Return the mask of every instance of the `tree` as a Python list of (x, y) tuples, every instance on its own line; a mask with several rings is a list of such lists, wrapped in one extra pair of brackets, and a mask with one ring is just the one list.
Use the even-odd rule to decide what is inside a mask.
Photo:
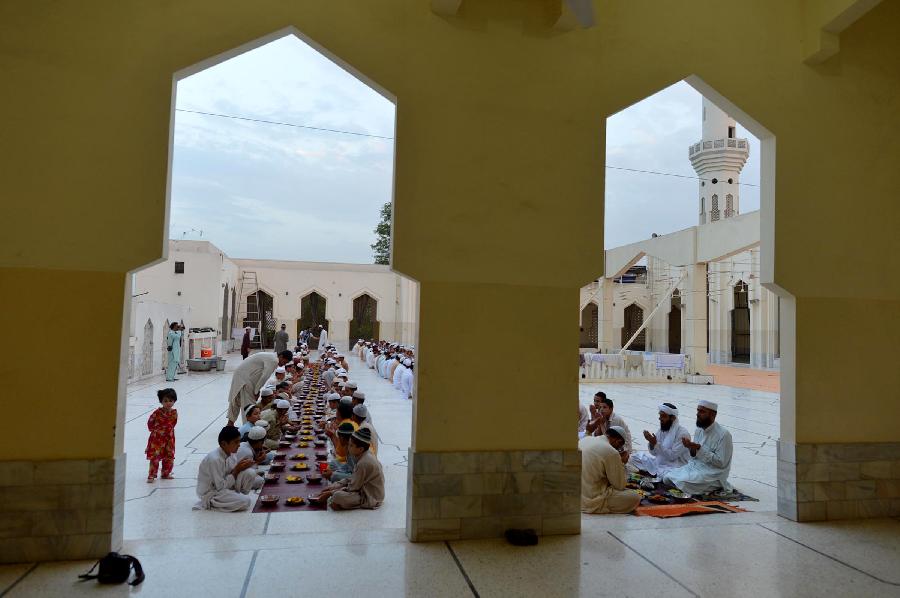
[(390, 258), (391, 232), (392, 204), (389, 202), (383, 205), (380, 211), (381, 220), (374, 230), (377, 237), (376, 242), (370, 246), (374, 253), (374, 263), (377, 264), (389, 265)]

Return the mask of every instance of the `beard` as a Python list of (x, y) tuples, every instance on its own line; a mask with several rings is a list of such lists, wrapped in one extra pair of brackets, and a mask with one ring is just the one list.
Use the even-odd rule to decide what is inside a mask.
[(710, 424), (711, 422), (704, 421), (699, 418), (697, 418), (696, 422), (696, 426), (700, 428), (706, 429)]
[(669, 431), (672, 426), (673, 423), (670, 419), (667, 423), (660, 422), (660, 427), (662, 431)]

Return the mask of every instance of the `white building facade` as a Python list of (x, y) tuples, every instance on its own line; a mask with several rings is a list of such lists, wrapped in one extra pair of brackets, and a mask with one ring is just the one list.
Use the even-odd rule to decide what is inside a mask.
[(623, 349), (687, 355), (685, 373), (704, 373), (706, 363), (744, 363), (756, 368), (777, 368), (780, 353), (778, 297), (760, 285), (760, 230), (759, 211), (740, 214), (740, 172), (750, 153), (748, 140), (736, 138), (736, 122), (706, 98), (703, 102), (702, 139), (689, 147), (689, 158), (700, 180), (698, 186), (699, 226), (612, 249), (606, 251), (606, 276), (581, 289), (581, 351), (617, 352)]

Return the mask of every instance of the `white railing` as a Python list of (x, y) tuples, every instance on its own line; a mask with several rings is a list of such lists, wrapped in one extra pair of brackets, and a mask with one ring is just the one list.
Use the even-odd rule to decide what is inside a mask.
[[(584, 365), (579, 367), (579, 382), (613, 381), (642, 382), (684, 382), (689, 371), (689, 357), (685, 355), (679, 356), (669, 354), (632, 351), (626, 351), (623, 356), (617, 353), (603, 354), (602, 361), (596, 358), (591, 357), (592, 353), (583, 353)], [(677, 360), (680, 356), (682, 363), (680, 367), (665, 367), (665, 361)], [(639, 356), (640, 360), (635, 358)]]
[(702, 151), (712, 149), (723, 149), (726, 147), (740, 149), (748, 149), (748, 143), (747, 139), (724, 138), (722, 139), (701, 141), (690, 146), (689, 149), (689, 156), (691, 156)]

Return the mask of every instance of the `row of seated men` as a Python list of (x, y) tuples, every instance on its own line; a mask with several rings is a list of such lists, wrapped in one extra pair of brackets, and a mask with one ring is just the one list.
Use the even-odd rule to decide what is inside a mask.
[[(365, 405), (366, 396), (349, 377), (347, 360), (331, 346), (324, 347), (317, 360), (311, 363), (309, 353), (304, 345), (295, 353), (285, 350), (277, 354), (258, 352), (245, 359), (234, 373), (239, 378), (237, 386), (233, 377), (229, 400), (229, 422), (218, 435), (218, 447), (209, 453), (200, 464), (197, 487), (198, 501), (194, 508), (234, 512), (252, 508), (253, 492), (262, 486), (262, 476), (284, 434), (296, 431), (299, 426), (290, 401), (302, 395), (305, 377), (312, 367), (318, 368), (326, 399), (325, 432), (329, 439), (329, 463), (322, 475), (330, 482), (320, 495), (335, 510), (379, 508), (385, 498), (383, 469), (377, 458), (379, 440), (368, 409)], [(231, 409), (235, 402), (240, 402), (245, 380), (257, 381), (265, 380), (253, 395), (255, 400), (243, 405), (240, 414), (244, 422), (239, 428), (234, 425), (236, 418)]]
[(622, 417), (615, 413), (613, 401), (599, 391), (589, 407), (579, 405), (579, 448), (582, 453), (582, 511), (588, 513), (629, 513), (639, 505), (642, 496), (637, 492), (626, 488), (629, 472), (637, 472), (656, 479), (665, 486), (676, 488), (687, 495), (702, 495), (730, 492), (729, 476), (733, 450), (731, 433), (717, 422), (718, 404), (701, 399), (696, 410), (696, 428), (692, 436), (680, 422), (678, 408), (672, 403), (661, 403), (658, 408), (659, 428), (655, 432), (643, 431), (649, 450), (645, 452), (634, 452), (630, 430)]
[(415, 365), (414, 347), (383, 340), (375, 341), (366, 341), (359, 339), (353, 349), (360, 360), (364, 361), (369, 368), (375, 370), (379, 376), (391, 381), (400, 398), (407, 399), (412, 398), (413, 390), (413, 373)]

